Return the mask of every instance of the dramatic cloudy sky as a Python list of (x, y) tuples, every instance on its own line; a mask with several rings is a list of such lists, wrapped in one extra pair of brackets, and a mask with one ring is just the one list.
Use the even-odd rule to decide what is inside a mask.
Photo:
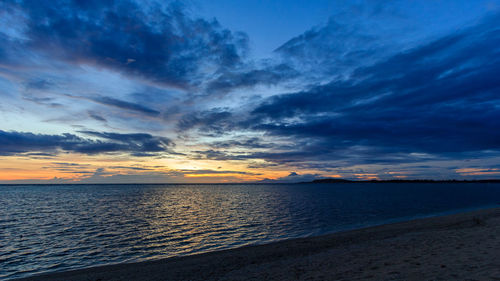
[(471, 179), (500, 177), (500, 0), (394, 1), (292, 0), (260, 1), (256, 0), (176, 1), (51, 0), (43, 1), (1, 0), (0, 5), (0, 183), (45, 182), (196, 182), (301, 181), (324, 177), (339, 177), (352, 179), (397, 178)]

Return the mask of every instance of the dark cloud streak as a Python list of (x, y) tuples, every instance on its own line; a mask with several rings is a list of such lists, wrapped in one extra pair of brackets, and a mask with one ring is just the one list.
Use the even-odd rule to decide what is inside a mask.
[(39, 151), (56, 153), (61, 151), (86, 154), (91, 155), (105, 153), (128, 153), (135, 156), (147, 155), (155, 155), (159, 153), (170, 153), (170, 147), (174, 145), (172, 141), (166, 138), (153, 136), (148, 134), (123, 134), (102, 132), (85, 131), (81, 133), (99, 138), (95, 139), (84, 138), (73, 134), (66, 133), (61, 135), (38, 134), (23, 132), (8, 132), (0, 130), (0, 155), (14, 155), (22, 153)]
[(122, 109), (134, 111), (142, 113), (148, 115), (153, 116), (157, 116), (161, 113), (159, 111), (146, 107), (142, 105), (125, 101), (109, 97), (97, 97), (95, 98), (91, 98), (92, 101), (105, 105), (106, 105)]

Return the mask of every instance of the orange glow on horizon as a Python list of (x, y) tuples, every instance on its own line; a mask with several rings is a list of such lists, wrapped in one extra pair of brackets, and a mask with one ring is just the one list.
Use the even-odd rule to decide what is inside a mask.
[(378, 174), (370, 173), (357, 173), (359, 174), (354, 174), (355, 177), (359, 179), (366, 180), (380, 180)]
[[(88, 179), (105, 181), (116, 176), (128, 177), (132, 179), (137, 176), (141, 179), (148, 179), (151, 175), (159, 181), (170, 182), (200, 182), (205, 180), (209, 182), (241, 182), (258, 181), (266, 179), (275, 180), (289, 175), (290, 170), (274, 170), (258, 168), (254, 169), (247, 169), (248, 163), (232, 161), (198, 160), (171, 158), (156, 158), (150, 159), (133, 157), (121, 155), (86, 155), (66, 153), (55, 156), (33, 157), (21, 155), (0, 157), (0, 181), (7, 183), (11, 181), (45, 181), (56, 180), (60, 182), (70, 182), (75, 183)], [(314, 171), (304, 171), (301, 173), (317, 173)], [(341, 177), (338, 175), (328, 175), (328, 177)], [(205, 173), (200, 171), (214, 171)]]
[(465, 176), (475, 176), (494, 175), (500, 175), (500, 169), (496, 168), (489, 169), (477, 168), (464, 168), (460, 169), (454, 170), (458, 173)]
[(338, 174), (329, 174), (324, 176), (326, 178), (342, 178), (342, 176)]

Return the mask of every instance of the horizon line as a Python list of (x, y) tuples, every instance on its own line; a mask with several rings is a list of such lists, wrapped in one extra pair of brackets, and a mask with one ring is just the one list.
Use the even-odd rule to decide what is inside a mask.
[(438, 180), (432, 179), (395, 179), (379, 180), (375, 179), (371, 180), (353, 180), (337, 178), (323, 178), (321, 179), (316, 179), (311, 181), (293, 182), (226, 182), (216, 183), (212, 182), (204, 183), (188, 183), (184, 182), (176, 183), (153, 183), (141, 182), (119, 183), (77, 183), (79, 182), (71, 183), (72, 182), (66, 183), (0, 183), (0, 185), (9, 185), (13, 186), (18, 185), (219, 185), (242, 184), (306, 184), (310, 183), (314, 184), (331, 183), (500, 183), (500, 179), (472, 179), (474, 180), (465, 179), (461, 180), (455, 179)]

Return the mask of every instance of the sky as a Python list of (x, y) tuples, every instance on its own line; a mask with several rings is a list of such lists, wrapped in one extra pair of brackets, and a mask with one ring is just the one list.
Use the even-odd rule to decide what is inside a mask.
[(330, 177), (358, 180), (367, 179), (500, 179), (500, 0), (399, 1), (285, 0), (144, 1), (82, 0), (22, 1), (0, 0), (0, 183), (202, 183), (235, 182), (298, 182)]

